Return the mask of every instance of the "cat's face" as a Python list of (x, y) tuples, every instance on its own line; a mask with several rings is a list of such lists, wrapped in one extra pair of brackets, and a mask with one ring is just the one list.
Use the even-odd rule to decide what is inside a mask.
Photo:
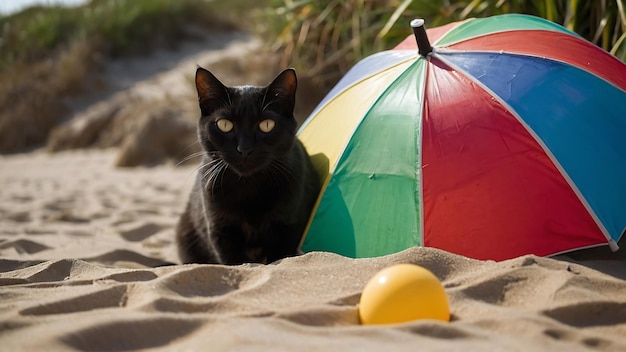
[(202, 116), (199, 122), (199, 138), (203, 148), (214, 160), (220, 159), (226, 162), (229, 168), (241, 176), (249, 176), (263, 170), (273, 163), (280, 162), (280, 157), (285, 155), (290, 149), (294, 142), (297, 123), (293, 116), (297, 81), (294, 69), (288, 69), (282, 72), (267, 87), (225, 87), (211, 72), (198, 67), (195, 80)]

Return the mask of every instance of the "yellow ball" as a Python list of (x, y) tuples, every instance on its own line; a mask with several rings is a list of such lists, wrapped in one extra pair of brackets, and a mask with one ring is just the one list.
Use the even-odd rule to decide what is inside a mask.
[(447, 296), (442, 285), (433, 273), (422, 267), (411, 264), (397, 264), (384, 269), (369, 280), (364, 289), (360, 299), (359, 308), (359, 316), (362, 324), (387, 324), (398, 323), (420, 319), (431, 319), (449, 322), (450, 317), (449, 306)]

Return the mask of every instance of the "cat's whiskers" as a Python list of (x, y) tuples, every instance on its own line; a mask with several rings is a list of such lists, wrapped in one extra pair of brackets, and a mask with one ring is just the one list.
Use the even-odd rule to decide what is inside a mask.
[(207, 177), (208, 176), (209, 177), (207, 181), (211, 181), (215, 175), (216, 172), (219, 172), (220, 168), (221, 168), (223, 163), (226, 163), (221, 159), (215, 159), (201, 166), (198, 170), (199, 171), (203, 169), (206, 169), (203, 175), (202, 174), (203, 179)]
[[(228, 163), (224, 162), (222, 167), (223, 171), (222, 169), (220, 172), (224, 172), (228, 169), (229, 165)], [(220, 180), (220, 188), (224, 189), (223, 188), (223, 185), (224, 177), (221, 177)]]
[(219, 174), (219, 164), (220, 166), (219, 162), (216, 166), (209, 168), (207, 172), (204, 174), (208, 176), (208, 177), (203, 187), (206, 193), (208, 191), (210, 186), (210, 193), (212, 194), (214, 193), (215, 181), (217, 178)]
[[(197, 153), (192, 153), (192, 154), (184, 158), (176, 164), (176, 167), (180, 166), (180, 165), (189, 160), (197, 156), (202, 154), (202, 152), (195, 152)], [(181, 155), (184, 153), (185, 153), (191, 148), (200, 143), (200, 142), (196, 140), (196, 141), (186, 146), (177, 156)]]
[(274, 172), (273, 168), (269, 167), (262, 169), (263, 174), (270, 176), (276, 183), (278, 183), (280, 182), (280, 178), (276, 175), (276, 172)]
[(270, 163), (270, 167), (267, 168), (275, 178), (278, 181), (280, 181), (278, 177), (281, 177), (284, 181), (289, 182), (297, 179), (296, 174), (295, 176), (294, 171), (290, 165), (284, 161), (280, 159), (273, 159)]
[(176, 164), (176, 167), (180, 166), (184, 163), (190, 160), (201, 156), (205, 154), (202, 151), (200, 152), (193, 153), (189, 155), (181, 160)]
[(209, 162), (199, 167), (199, 171), (207, 167), (207, 170), (202, 173), (201, 179), (203, 182), (203, 188), (205, 191), (209, 191), (209, 186), (211, 194), (213, 194), (215, 190), (215, 186), (218, 179), (224, 179), (220, 178), (221, 174), (229, 167), (228, 163), (221, 159), (214, 159)]
[[(196, 169), (196, 172), (199, 172), (206, 168), (209, 168), (213, 166), (221, 160), (222, 159), (213, 159), (209, 161), (210, 162), (200, 164)], [(204, 178), (204, 175), (203, 176)]]

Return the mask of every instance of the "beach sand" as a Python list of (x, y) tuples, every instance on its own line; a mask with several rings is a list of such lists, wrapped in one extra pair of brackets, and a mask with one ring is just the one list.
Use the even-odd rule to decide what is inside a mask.
[[(604, 247), (556, 259), (525, 256), (502, 262), (473, 260), (435, 249), (418, 247), (384, 257), (354, 260), (330, 253), (314, 252), (267, 265), (248, 264), (239, 266), (201, 265), (179, 265), (174, 242), (174, 228), (195, 175), (195, 166), (167, 165), (127, 169), (114, 167), (115, 149), (62, 152), (53, 155), (39, 151), (0, 158), (0, 350), (81, 350), (92, 351), (123, 350), (292, 351), (297, 350), (354, 351), (626, 351), (626, 261), (622, 252), (612, 253)], [(414, 263), (429, 269), (442, 281), (450, 302), (452, 322), (419, 321), (383, 326), (360, 326), (358, 319), (358, 302), (365, 283), (378, 271), (394, 263)]]

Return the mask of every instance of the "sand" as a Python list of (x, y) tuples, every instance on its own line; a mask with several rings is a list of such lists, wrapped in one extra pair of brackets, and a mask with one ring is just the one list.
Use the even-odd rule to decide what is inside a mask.
[[(213, 351), (250, 350), (291, 351), (295, 350), (482, 351), (626, 351), (626, 261), (623, 254), (610, 255), (607, 248), (599, 248), (594, 252), (556, 259), (525, 256), (502, 262), (474, 260), (431, 248), (414, 248), (381, 258), (351, 259), (334, 254), (315, 252), (267, 265), (249, 264), (239, 266), (179, 265), (174, 242), (174, 227), (185, 202), (194, 177), (195, 167), (167, 165), (149, 168), (114, 169), (115, 150), (50, 153), (37, 152), (0, 157), (0, 342), (1, 350), (209, 350)], [(358, 301), (366, 281), (378, 271), (394, 263), (415, 263), (429, 269), (442, 281), (450, 301), (452, 322), (419, 321), (385, 326), (361, 326), (358, 320)]]

